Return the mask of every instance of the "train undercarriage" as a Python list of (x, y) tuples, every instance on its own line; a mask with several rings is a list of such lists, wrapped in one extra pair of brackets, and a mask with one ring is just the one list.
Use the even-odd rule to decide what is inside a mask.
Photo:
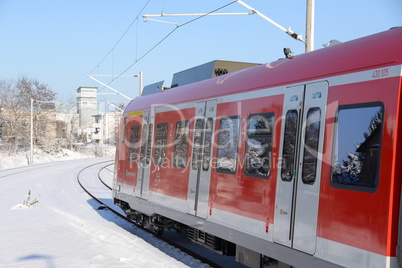
[(155, 214), (151, 216), (146, 215), (130, 208), (129, 204), (123, 201), (115, 199), (115, 204), (119, 206), (125, 213), (127, 218), (131, 221), (145, 229), (150, 231), (158, 236), (162, 235), (165, 229), (170, 230), (175, 230), (185, 235), (193, 242), (225, 256), (235, 256), (236, 261), (253, 268), (277, 267), (286, 268), (292, 267), (276, 260), (230, 242), (200, 230), (196, 229), (160, 215)]

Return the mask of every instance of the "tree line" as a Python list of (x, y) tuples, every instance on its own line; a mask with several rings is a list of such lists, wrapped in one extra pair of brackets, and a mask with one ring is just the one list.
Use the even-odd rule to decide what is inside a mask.
[(47, 84), (41, 82), (36, 79), (33, 79), (26, 76), (21, 76), (20, 78), (8, 80), (0, 80), (0, 142), (3, 148), (7, 150), (10, 154), (15, 154), (18, 148), (22, 146), (27, 146), (30, 144), (31, 130), (31, 98), (35, 100), (33, 108), (34, 119), (37, 124), (33, 124), (35, 127), (33, 133), (34, 140), (37, 141), (45, 138), (46, 127), (38, 123), (38, 118), (48, 111), (55, 109), (54, 104), (57, 94), (49, 88)]

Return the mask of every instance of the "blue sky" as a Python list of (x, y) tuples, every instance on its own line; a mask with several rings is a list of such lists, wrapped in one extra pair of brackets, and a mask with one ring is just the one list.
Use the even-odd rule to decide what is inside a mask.
[[(142, 20), (142, 14), (200, 13), (212, 11), (233, 2), (229, 0), (199, 1), (177, 0), (138, 0), (134, 1), (78, 0), (61, 1), (39, 0), (0, 0), (0, 79), (15, 79), (24, 75), (48, 84), (49, 88), (58, 93), (58, 101), (74, 101), (77, 88), (81, 86), (98, 86), (102, 93), (112, 92), (85, 76), (89, 73), (104, 74), (137, 74), (142, 70), (144, 77), (144, 86), (165, 79), (165, 86), (169, 86), (174, 73), (214, 60), (223, 60), (264, 63), (283, 57), (283, 47), (290, 47), (295, 55), (304, 53), (304, 44), (293, 39), (271, 24), (256, 15), (232, 16), (209, 16), (187, 23), (196, 17), (157, 18), (181, 24), (174, 32), (175, 25)], [(356, 0), (322, 1), (316, 0), (315, 9), (315, 49), (321, 49), (323, 44), (334, 38), (343, 42), (386, 30), (395, 26), (402, 26), (402, 0)], [(287, 1), (243, 0), (248, 4), (286, 28), (291, 27), (293, 31), (305, 37), (306, 1)], [(132, 98), (138, 95), (138, 78), (119, 77), (109, 85)], [(249, 12), (244, 7), (237, 3), (233, 3), (217, 12)], [(124, 103), (124, 98), (112, 95), (103, 95), (99, 98)], [(112, 77), (97, 77), (101, 81), (110, 84)]]

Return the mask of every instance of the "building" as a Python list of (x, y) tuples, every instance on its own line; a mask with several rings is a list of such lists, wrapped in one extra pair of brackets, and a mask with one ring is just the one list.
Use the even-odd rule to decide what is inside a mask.
[(91, 128), (93, 123), (95, 123), (94, 115), (98, 114), (97, 97), (97, 87), (79, 87), (77, 90), (77, 111), (79, 115), (79, 127), (82, 129)]
[(239, 62), (218, 60), (214, 60), (188, 69), (174, 74), (173, 77), (171, 87), (176, 87), (196, 82), (215, 77), (223, 75), (256, 66), (260, 64), (255, 63)]

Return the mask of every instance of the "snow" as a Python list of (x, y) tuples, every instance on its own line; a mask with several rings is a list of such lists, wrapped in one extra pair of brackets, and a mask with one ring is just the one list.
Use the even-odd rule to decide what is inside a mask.
[[(81, 159), (94, 158), (96, 151), (92, 144), (90, 144), (75, 151), (63, 148), (57, 149), (47, 150), (36, 148), (33, 151), (33, 164), (43, 163), (66, 160)], [(0, 150), (0, 170), (8, 169), (17, 167), (26, 166), (30, 165), (30, 151), (19, 151), (14, 155), (8, 155), (8, 151)], [(105, 146), (103, 149), (105, 156), (113, 157), (115, 152), (115, 146)]]
[[(65, 151), (56, 155), (35, 154), (35, 165), (27, 166), (27, 154), (21, 153), (13, 157), (7, 157), (1, 153), (0, 168), (0, 188), (1, 200), (0, 207), (1, 211), (0, 224), (0, 267), (209, 267), (144, 231), (136, 227), (106, 210), (97, 210), (99, 204), (80, 188), (75, 177), (83, 167), (105, 160), (113, 160), (113, 154), (107, 158), (89, 158), (90, 155)], [(36, 199), (38, 202), (30, 206)], [(60, 159), (75, 159), (66, 161)]]

